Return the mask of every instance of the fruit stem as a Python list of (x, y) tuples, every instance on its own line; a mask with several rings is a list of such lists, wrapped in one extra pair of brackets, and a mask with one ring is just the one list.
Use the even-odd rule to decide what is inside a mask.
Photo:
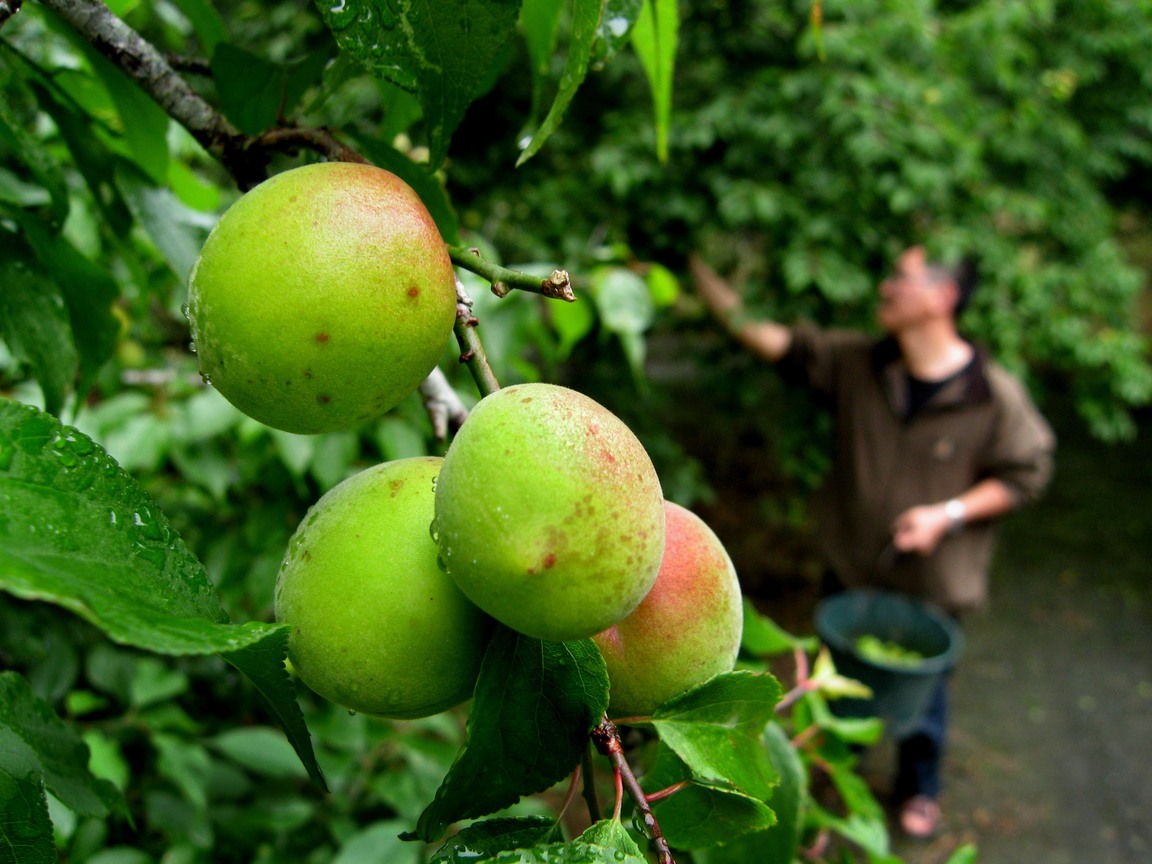
[(649, 804), (646, 796), (624, 755), (622, 743), (615, 725), (605, 716), (600, 723), (591, 733), (592, 740), (600, 753), (608, 757), (620, 779), (634, 801), (639, 812), (646, 832), (658, 857), (659, 864), (675, 864), (670, 847)]
[(490, 395), (501, 388), (491, 367), (476, 329), (479, 323), (472, 313), (473, 302), (458, 278), (456, 282), (457, 306), (454, 333), (461, 351), (460, 362), (467, 364), (481, 396)]
[(574, 302), (576, 298), (572, 290), (571, 279), (567, 271), (559, 269), (553, 271), (545, 280), (523, 272), (505, 268), (481, 257), (477, 248), (451, 246), (447, 247), (453, 263), (488, 280), (491, 284), (493, 293), (500, 297), (505, 297), (513, 288), (539, 294), (552, 299), (559, 299), (569, 302)]
[(582, 792), (591, 822), (595, 823), (601, 820), (601, 814), (595, 786), (591, 752), (591, 748), (586, 747), (582, 759), (583, 788)]

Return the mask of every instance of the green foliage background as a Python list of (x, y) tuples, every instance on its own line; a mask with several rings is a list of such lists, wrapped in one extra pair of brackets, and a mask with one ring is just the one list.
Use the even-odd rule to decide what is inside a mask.
[[(801, 542), (781, 571), (805, 567), (803, 494), (823, 473), (822, 418), (762, 368), (731, 352), (683, 282), (687, 255), (698, 252), (733, 278), (757, 310), (782, 317), (870, 327), (872, 289), (897, 250), (912, 242), (980, 252), (986, 280), (964, 326), (1044, 393), (1069, 388), (1083, 422), (1105, 440), (1132, 435), (1131, 410), (1152, 397), (1152, 375), (1137, 312), (1147, 276), (1132, 260), (1148, 215), (1152, 8), (1139, 0), (1052, 0), (822, 3), (819, 27), (804, 2), (601, 2), (284, 4), (265, 0), (115, 0), (110, 8), (174, 60), (196, 90), (247, 136), (275, 127), (330, 128), (345, 143), (409, 179), (429, 205), (446, 237), (533, 273), (563, 266), (573, 273), (580, 302), (564, 306), (518, 292), (498, 301), (479, 278), (463, 275), (499, 381), (556, 380), (591, 393), (630, 422), (653, 455), (669, 498), (713, 510), (738, 563), (747, 522), (726, 522), (720, 499), (733, 492), (757, 497), (762, 519)], [(287, 539), (313, 500), (351, 473), (376, 461), (442, 451), (417, 396), (363, 429), (310, 438), (281, 433), (244, 418), (199, 379), (183, 312), (187, 274), (211, 225), (241, 191), (227, 170), (116, 67), (45, 7), (29, 0), (0, 32), (0, 392), (63, 418), (103, 448), (138, 488), (107, 492), (145, 534), (179, 538), (179, 566), (219, 594), (193, 632), (240, 620), (255, 644), (275, 644), (271, 591)], [(352, 715), (301, 694), (299, 707), (331, 794), (322, 794), (249, 681), (231, 672), (228, 653), (179, 651), (146, 635), (123, 639), (99, 613), (72, 615), (43, 602), (42, 568), (15, 541), (5, 500), (0, 611), (0, 731), (35, 725), (73, 757), (86, 745), (91, 763), (48, 766), (53, 843), (66, 861), (118, 864), (157, 861), (418, 861), (430, 850), (395, 839), (416, 824), (464, 740), (464, 717), (453, 714), (400, 725)], [(877, 809), (846, 767), (835, 780), (860, 821), (837, 826), (872, 860), (888, 860)], [(696, 805), (757, 811), (746, 818), (837, 825), (836, 816), (703, 789)], [(400, 7), (429, 34), (456, 27), (455, 41), (382, 43), (368, 21)], [(25, 751), (7, 736), (0, 792), (21, 791)], [(785, 780), (802, 774), (770, 730), (765, 746)], [(467, 403), (477, 395), (451, 351), (441, 364)], [(412, 77), (412, 59), (439, 50), (436, 75)], [(656, 776), (685, 777), (682, 752), (656, 763)], [(275, 151), (266, 170), (277, 171), (315, 154)], [(817, 701), (798, 712), (801, 723), (832, 723)], [(757, 853), (712, 851), (698, 857), (717, 864)], [(532, 816), (545, 804), (528, 798), (513, 813)], [(725, 416), (723, 428), (702, 428), (698, 416)], [(105, 579), (119, 552), (100, 555)], [(828, 758), (850, 765), (844, 745)], [(34, 570), (33, 588), (12, 587)]]

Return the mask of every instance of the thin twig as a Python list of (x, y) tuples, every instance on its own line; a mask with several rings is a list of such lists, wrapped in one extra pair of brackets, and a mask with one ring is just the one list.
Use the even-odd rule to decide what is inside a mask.
[(468, 366), (474, 380), (482, 396), (487, 396), (499, 390), (500, 386), (492, 369), (476, 330), (479, 322), (472, 314), (473, 302), (458, 279), (456, 283), (457, 301), (457, 315), (454, 332), (461, 351), (460, 361)]
[(545, 280), (523, 272), (503, 267), (481, 257), (477, 249), (453, 246), (448, 247), (453, 263), (488, 280), (491, 285), (493, 293), (500, 297), (504, 297), (513, 289), (523, 290), (550, 298), (573, 302), (576, 298), (572, 289), (570, 276), (566, 270), (555, 269)]
[(612, 763), (614, 771), (618, 771), (623, 784), (633, 799), (640, 814), (646, 832), (658, 857), (659, 864), (675, 864), (669, 845), (649, 804), (648, 800), (624, 755), (623, 747), (616, 727), (606, 716), (591, 733), (591, 737), (599, 752), (608, 757)]

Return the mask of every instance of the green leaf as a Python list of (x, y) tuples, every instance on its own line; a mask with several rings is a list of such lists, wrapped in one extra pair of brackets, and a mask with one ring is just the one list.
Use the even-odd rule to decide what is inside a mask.
[(196, 211), (181, 202), (169, 188), (153, 184), (132, 165), (121, 161), (116, 168), (116, 180), (132, 213), (151, 238), (181, 283), (185, 284), (216, 218)]
[(756, 799), (767, 800), (778, 780), (778, 775), (763, 745), (762, 732), (775, 715), (775, 707), (781, 695), (780, 685), (774, 677), (766, 673), (739, 671), (717, 676), (700, 686), (662, 705), (653, 715), (652, 721), (663, 743), (673, 750), (691, 769), (695, 778), (730, 784)]
[(174, 4), (189, 20), (201, 44), (201, 50), (204, 55), (211, 56), (216, 44), (227, 38), (227, 27), (221, 15), (209, 0), (173, 0)]
[(279, 730), (264, 726), (247, 726), (226, 731), (206, 741), (208, 745), (254, 773), (276, 779), (292, 779), (305, 777), (305, 773), (301, 763)]
[(591, 275), (592, 292), (603, 326), (610, 332), (620, 334), (642, 334), (650, 328), (654, 320), (655, 311), (651, 295), (645, 282), (639, 275), (624, 267), (612, 266), (596, 269)]
[(119, 792), (110, 782), (93, 777), (88, 768), (89, 750), (79, 734), (60, 719), (49, 704), (35, 695), (26, 679), (13, 672), (0, 672), (0, 743), (0, 770), (15, 776), (26, 768), (28, 760), (23, 748), (33, 754), (37, 773), (42, 774), (46, 785), (59, 800), (80, 816), (103, 817), (124, 806)]
[(413, 864), (422, 860), (420, 848), (399, 838), (404, 826), (399, 820), (388, 820), (375, 823), (355, 833), (343, 842), (338, 853), (330, 864)]
[(600, 19), (601, 9), (601, 0), (573, 0), (572, 21), (572, 36), (564, 69), (560, 79), (558, 92), (544, 120), (531, 137), (517, 161), (517, 166), (521, 165), (535, 154), (558, 127), (567, 108), (585, 78)]
[(615, 850), (626, 857), (616, 859), (622, 861), (630, 861), (635, 860), (641, 862), (645, 861), (644, 854), (618, 818), (601, 820), (590, 826), (577, 838), (580, 842)]
[(274, 63), (235, 45), (221, 41), (215, 45), (210, 62), (214, 79), (217, 84), (221, 106), (226, 116), (238, 129), (247, 134), (257, 134), (277, 124), (292, 113), (306, 89), (319, 80), (328, 58), (328, 51), (318, 51), (292, 63)]
[(46, 411), (58, 415), (63, 407), (66, 395), (76, 377), (78, 357), (66, 308), (58, 286), (43, 272), (30, 249), (10, 233), (0, 228), (0, 284), (5, 288), (0, 294), (0, 333), (15, 356), (30, 365), (42, 392)]
[[(725, 785), (690, 782), (686, 786), (653, 805), (653, 810), (665, 836), (674, 848), (693, 849), (731, 842), (742, 835), (765, 830), (774, 824), (775, 816), (767, 803)], [(654, 792), (678, 782), (691, 779), (691, 771), (670, 748), (661, 745), (654, 768), (644, 782), (646, 792)]]
[(119, 293), (118, 287), (108, 272), (87, 258), (61, 234), (53, 234), (40, 220), (21, 214), (16, 219), (40, 262), (41, 269), (53, 279), (64, 301), (71, 326), (71, 333), (80, 361), (80, 373), (76, 388), (78, 399), (85, 396), (98, 371), (114, 352), (120, 326), (113, 314), (112, 306)]
[(790, 652), (797, 648), (809, 648), (814, 640), (795, 637), (784, 630), (771, 619), (758, 611), (751, 601), (745, 597), (743, 604), (743, 626), (741, 648), (746, 653), (759, 657), (772, 656)]
[(448, 839), (436, 852), (428, 864), (465, 864), (503, 851), (542, 844), (559, 835), (559, 827), (555, 820), (544, 817), (528, 817), (508, 818), (504, 817), (480, 821), (466, 827)]
[(248, 677), (264, 699), (289, 740), (313, 782), (322, 789), (326, 789), (326, 783), (313, 749), (309, 732), (295, 695), (295, 690), (285, 664), (289, 632), (287, 627), (281, 627), (267, 637), (238, 650), (222, 654), (223, 658)]
[(767, 831), (759, 848), (761, 855), (768, 860), (793, 861), (797, 856), (801, 837), (802, 821), (802, 807), (808, 791), (808, 778), (806, 769), (796, 749), (779, 723), (771, 722), (764, 728), (763, 741), (780, 778), (768, 803), (776, 815), (777, 824)]
[(478, 95), (488, 72), (514, 27), (519, 14), (520, 0), (316, 0), (319, 11), (334, 35), (340, 49), (368, 66), (375, 74), (418, 96), (428, 128), (431, 166), (436, 167), (444, 160), (450, 138), (464, 116), (465, 110)]
[[(37, 768), (34, 755), (25, 747), (12, 748), (0, 730), (0, 786), (0, 864), (57, 864), (59, 858), (53, 842), (53, 833), (43, 780)], [(22, 758), (21, 764), (13, 764), (17, 748)]]
[(155, 183), (165, 184), (167, 179), (169, 156), (167, 133), (170, 120), (168, 114), (131, 79), (120, 69), (72, 31), (67, 30), (68, 38), (84, 53), (97, 77), (107, 90), (117, 109), (125, 142), (135, 162)]
[(678, 38), (679, 20), (676, 0), (644, 0), (643, 9), (632, 32), (632, 43), (647, 76), (652, 94), (656, 128), (657, 156), (662, 163), (668, 160), (668, 139), (670, 130), (674, 64)]
[(520, 14), (521, 30), (529, 58), (533, 92), (532, 113), (534, 118), (543, 98), (543, 94), (548, 78), (552, 55), (555, 48), (561, 10), (564, 4), (562, 0), (523, 0)]
[[(62, 225), (69, 212), (68, 189), (63, 171), (49, 149), (39, 144), (32, 134), (27, 131), (14, 112), (9, 96), (0, 101), (0, 147), (9, 149), (17, 162), (26, 168), (39, 186), (45, 190), (51, 203), (52, 219), (56, 226)], [(13, 67), (10, 74), (7, 62), (0, 66), (0, 80), (6, 90), (23, 86)]]
[(522, 796), (542, 791), (564, 778), (578, 765), (588, 746), (588, 733), (601, 720), (608, 703), (608, 680), (602, 657), (591, 639), (564, 643), (538, 641), (499, 627), (487, 650), (476, 687), (468, 725), (468, 739), (431, 803), (420, 817), (416, 834), (428, 843), (440, 837), (451, 822), (491, 814), (516, 802)]
[(113, 641), (169, 655), (218, 653), (247, 675), (270, 704), (313, 779), (323, 783), (284, 663), (288, 628), (256, 622), (231, 625), (203, 568), (144, 490), (89, 438), (33, 407), (0, 399), (0, 499), (5, 503), (0, 524), (0, 588), (23, 598), (59, 604), (102, 629)]

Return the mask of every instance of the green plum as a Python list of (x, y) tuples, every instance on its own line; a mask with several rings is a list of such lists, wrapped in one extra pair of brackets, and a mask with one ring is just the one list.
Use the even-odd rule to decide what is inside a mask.
[(721, 541), (703, 520), (685, 507), (666, 502), (666, 542), (662, 563), (653, 587), (635, 611), (614, 626), (593, 637), (605, 661), (610, 681), (610, 709), (614, 716), (649, 715), (661, 704), (717, 675), (732, 670), (740, 647), (743, 623), (743, 602), (737, 573)]
[(318, 163), (279, 173), (248, 192), (229, 208), (209, 236), (191, 274), (188, 312), (201, 374), (241, 411), (268, 425), (291, 432), (316, 433), (350, 428), (384, 413), (419, 386), (444, 353), (456, 316), (455, 274), (446, 247), (431, 216), (415, 192), (395, 174), (367, 164)]
[(620, 419), (586, 395), (558, 385), (535, 383), (507, 387), (480, 400), (448, 448), (435, 495), (436, 531), (443, 561), (461, 590), (490, 615), (518, 632), (543, 640), (564, 641), (589, 637), (624, 617), (641, 601), (655, 579), (664, 547), (664, 507), (659, 478), (642, 444)]
[(444, 461), (437, 457), (405, 459), (379, 464), (345, 480), (321, 497), (312, 507), (293, 536), (279, 573), (275, 591), (276, 620), (291, 625), (287, 654), (301, 680), (321, 696), (351, 709), (392, 719), (429, 716), (470, 699), (493, 624), (456, 586), (438, 564), (438, 553), (429, 531), (433, 515), (433, 485)]

